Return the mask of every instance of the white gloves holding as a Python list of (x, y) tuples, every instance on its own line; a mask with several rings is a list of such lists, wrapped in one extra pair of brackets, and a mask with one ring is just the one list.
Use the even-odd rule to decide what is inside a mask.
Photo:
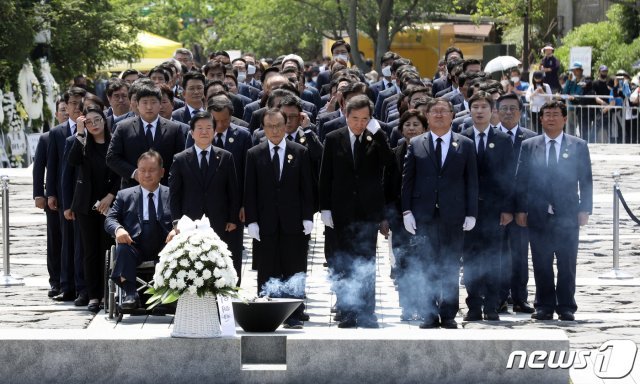
[(366, 127), (366, 128), (371, 134), (375, 135), (380, 128), (380, 125), (377, 119), (371, 118), (368, 123)]
[(303, 231), (305, 235), (310, 235), (313, 230), (313, 222), (308, 220), (303, 220), (302, 225), (303, 223)]
[(260, 231), (259, 226), (255, 221), (254, 223), (250, 223), (248, 226), (248, 233), (250, 237), (258, 241), (260, 241)]
[(463, 225), (463, 230), (466, 231), (471, 231), (475, 226), (476, 222), (476, 218), (474, 217), (466, 216)]
[(331, 228), (334, 228), (334, 226), (332, 218), (332, 214), (330, 210), (322, 210), (321, 213), (321, 219), (324, 225)]
[(406, 231), (414, 235), (416, 234), (416, 228), (417, 230), (415, 218), (412, 213), (409, 211), (409, 212), (404, 214), (403, 217), (404, 226)]

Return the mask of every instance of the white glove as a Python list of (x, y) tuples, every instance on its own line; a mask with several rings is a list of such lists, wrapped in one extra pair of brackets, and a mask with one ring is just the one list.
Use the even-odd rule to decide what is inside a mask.
[(380, 128), (380, 124), (379, 123), (375, 118), (371, 118), (368, 123), (366, 127), (366, 128), (371, 134), (375, 135)]
[(332, 214), (330, 210), (322, 210), (321, 213), (321, 219), (324, 225), (331, 228), (334, 228), (334, 226), (332, 218)]
[(302, 225), (303, 223), (303, 231), (305, 235), (310, 235), (313, 230), (313, 222), (308, 220), (303, 220)]
[(414, 235), (416, 234), (416, 228), (417, 230), (415, 218), (411, 212), (408, 213), (404, 215), (403, 214), (403, 219), (405, 230), (410, 233)]
[(475, 226), (476, 222), (476, 218), (474, 217), (466, 216), (463, 225), (463, 230), (466, 231), (471, 231)]
[(258, 241), (260, 241), (260, 234), (259, 236), (260, 231), (259, 226), (258, 224), (254, 222), (255, 223), (250, 223), (248, 226), (248, 233), (250, 237)]

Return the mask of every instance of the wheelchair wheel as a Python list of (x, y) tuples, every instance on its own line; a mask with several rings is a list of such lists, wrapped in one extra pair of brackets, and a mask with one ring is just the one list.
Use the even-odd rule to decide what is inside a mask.
[[(108, 318), (113, 320), (116, 310), (116, 306), (115, 299), (116, 289), (115, 282), (109, 278), (105, 280), (109, 283), (107, 284), (108, 290), (107, 298), (105, 301), (105, 307), (109, 306), (108, 307), (108, 314), (109, 314)], [(107, 258), (107, 262), (109, 266), (106, 270), (108, 271), (107, 274), (110, 275), (110, 271), (113, 264), (115, 252), (115, 247), (116, 246), (112, 245), (109, 253)]]
[(105, 251), (104, 272), (104, 288), (103, 293), (104, 303), (104, 307), (105, 313), (108, 313), (110, 307), (108, 297), (109, 297), (110, 265), (110, 250)]

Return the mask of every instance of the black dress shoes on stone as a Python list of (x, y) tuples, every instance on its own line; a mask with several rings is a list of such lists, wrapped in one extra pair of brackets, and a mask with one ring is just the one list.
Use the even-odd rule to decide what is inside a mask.
[(131, 295), (126, 295), (121, 305), (122, 309), (136, 309), (140, 306), (140, 302), (139, 298), (137, 294), (133, 294)]
[(509, 312), (508, 308), (508, 304), (507, 300), (503, 300), (505, 301), (501, 302), (497, 310), (498, 313), (503, 313), (508, 314)]
[(425, 320), (418, 326), (422, 329), (431, 329), (438, 328), (440, 327), (440, 323), (438, 317), (426, 317)]
[(491, 321), (499, 321), (500, 319), (500, 318), (497, 312), (493, 311), (495, 312), (485, 312), (484, 315), (484, 320)]
[(87, 306), (89, 302), (89, 299), (87, 293), (80, 293), (76, 299), (74, 301), (74, 305), (79, 307), (83, 306)]
[(465, 316), (464, 314), (463, 320), (468, 322), (473, 321), (481, 321), (482, 319), (482, 312), (479, 310), (469, 310)]
[(514, 303), (513, 307), (513, 311), (517, 313), (527, 313), (532, 314), (530, 313), (535, 313), (535, 310), (529, 303), (525, 302), (522, 302), (518, 303)]
[(575, 317), (573, 313), (569, 311), (559, 312), (559, 320), (564, 321), (575, 321)]
[(310, 316), (305, 312), (302, 313), (298, 315), (298, 317), (299, 320), (305, 322), (310, 320)]
[(455, 319), (447, 319), (441, 321), (441, 328), (450, 329), (457, 329), (458, 327), (458, 325)]
[(284, 321), (283, 328), (288, 329), (303, 329), (303, 322), (296, 318), (289, 318)]
[(554, 313), (545, 311), (539, 310), (537, 311), (531, 315), (531, 318), (537, 320), (553, 320), (553, 314)]
[(377, 317), (374, 315), (361, 315), (357, 317), (357, 325), (358, 327), (367, 328), (379, 328), (379, 323), (378, 325)]
[(89, 303), (87, 307), (88, 310), (93, 313), (98, 313), (101, 309), (99, 301), (94, 303)]
[(66, 291), (68, 292), (63, 292), (53, 298), (54, 300), (59, 301), (73, 301), (76, 299), (76, 295), (75, 292), (71, 291)]
[(60, 290), (59, 287), (51, 286), (50, 290), (48, 292), (48, 297), (52, 298), (59, 295), (60, 294)]
[(357, 325), (356, 317), (352, 315), (345, 315), (338, 325), (339, 328), (355, 328)]

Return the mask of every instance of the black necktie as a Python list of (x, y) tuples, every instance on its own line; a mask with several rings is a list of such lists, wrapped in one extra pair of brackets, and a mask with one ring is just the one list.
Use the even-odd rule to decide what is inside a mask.
[(390, 82), (388, 82), (387, 85), (387, 89), (392, 87), (393, 84)]
[(207, 150), (203, 150), (202, 152), (201, 150), (201, 158), (200, 165), (201, 173), (204, 175), (206, 175), (208, 168), (208, 161), (207, 156), (208, 152)]
[(222, 140), (222, 136), (223, 134), (224, 133), (220, 132), (216, 134), (215, 146), (220, 148), (223, 149), (224, 149), (224, 144)]
[(361, 142), (360, 141), (360, 135), (355, 135), (355, 139), (353, 147), (354, 164), (356, 168), (358, 168), (361, 154), (360, 153)]
[(151, 130), (153, 125), (149, 124), (146, 127), (146, 134), (145, 134), (149, 150), (150, 149), (151, 149), (153, 145), (153, 135)]
[(279, 146), (274, 146), (274, 154), (272, 158), (272, 163), (274, 171), (274, 174), (278, 182), (280, 179), (280, 163), (278, 150), (279, 152)]
[(515, 137), (512, 131), (510, 130), (508, 130), (507, 133), (510, 137), (510, 138), (512, 141), (513, 144), (515, 140)]
[(556, 141), (554, 140), (550, 140), (549, 143), (550, 145), (548, 155), (547, 165), (549, 169), (554, 171), (556, 168), (558, 163), (555, 145)]
[(437, 144), (436, 145), (435, 152), (437, 167), (439, 173), (441, 171), (442, 165), (442, 138), (438, 138), (436, 140)]
[(294, 140), (293, 136), (290, 134), (288, 135), (287, 136), (287, 140), (292, 141)]
[(485, 133), (483, 132), (482, 131), (479, 135), (479, 141), (477, 151), (477, 155), (478, 161), (482, 161), (484, 155), (485, 149), (485, 144), (484, 139)]
[(157, 216), (155, 204), (154, 199), (154, 193), (149, 193), (148, 196), (148, 219), (149, 223), (155, 224), (157, 221)]

